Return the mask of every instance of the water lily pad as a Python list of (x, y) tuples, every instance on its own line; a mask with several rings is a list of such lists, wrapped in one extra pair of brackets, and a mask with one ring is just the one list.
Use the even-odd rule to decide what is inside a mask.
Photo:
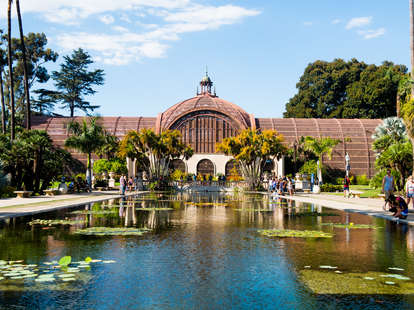
[(360, 296), (361, 294), (368, 295), (410, 295), (414, 294), (414, 282), (395, 279), (395, 285), (391, 285), (385, 284), (384, 278), (379, 277), (383, 273), (377, 272), (355, 273), (346, 273), (338, 274), (324, 270), (315, 270), (305, 269), (300, 271), (300, 279), (308, 288), (316, 294), (350, 295), (356, 295)]
[(335, 223), (322, 223), (319, 225), (326, 226), (331, 226), (335, 228), (340, 228), (359, 229), (376, 229), (380, 227), (378, 227), (374, 225), (362, 224), (357, 224), (351, 223), (347, 224)]
[(75, 230), (75, 234), (85, 235), (102, 236), (111, 236), (122, 235), (129, 236), (131, 235), (136, 236), (140, 236), (152, 230), (146, 228), (142, 228), (112, 227), (92, 227), (90, 228), (81, 229), (76, 231)]
[(0, 277), (0, 281), (6, 279), (4, 277)]
[(395, 282), (390, 281), (386, 281), (385, 284), (390, 285), (395, 285)]
[(88, 257), (85, 258), (85, 262), (88, 263), (90, 263), (92, 260), (92, 258), (88, 256)]
[(392, 267), (388, 267), (389, 270), (401, 271), (405, 271), (404, 270), (403, 268)]
[(307, 269), (308, 269), (312, 267), (308, 265), (306, 266), (303, 267)]
[(71, 225), (82, 224), (86, 221), (82, 220), (66, 220), (68, 219), (62, 220), (42, 219), (37, 219), (27, 223), (32, 226), (38, 225), (41, 226), (50, 226), (67, 225)]
[(73, 273), (77, 273), (81, 271), (80, 270), (79, 268), (67, 268), (67, 272)]
[(58, 277), (63, 278), (71, 278), (75, 277), (75, 274), (71, 273), (66, 273), (68, 274), (59, 274)]
[(144, 211), (171, 211), (175, 209), (171, 208), (135, 208), (135, 210)]
[(71, 277), (73, 278), (63, 278), (62, 281), (67, 282), (74, 281), (77, 279), (75, 278)]
[(337, 270), (336, 269), (335, 273), (340, 274), (342, 274), (344, 272)]
[(58, 262), (60, 266), (68, 266), (71, 262), (71, 256), (65, 256), (61, 258), (60, 258), (59, 262)]
[(34, 280), (37, 282), (53, 282), (56, 280), (53, 278), (38, 278)]
[(304, 230), (306, 231), (296, 230), (271, 229), (269, 230), (259, 230), (258, 232), (263, 235), (269, 237), (275, 237), (284, 238), (288, 237), (301, 238), (332, 238), (333, 234), (320, 231), (310, 231)]
[(320, 266), (319, 267), (319, 268), (324, 269), (335, 269), (339, 268), (336, 266), (322, 265)]
[(24, 278), (21, 276), (14, 276), (9, 278), (12, 280), (19, 280)]
[(379, 275), (382, 277), (386, 277), (393, 278), (401, 280), (406, 280), (404, 281), (411, 280), (411, 278), (397, 274), (388, 274), (386, 275)]
[(114, 260), (103, 260), (102, 262), (106, 264), (112, 263), (116, 263), (116, 261)]

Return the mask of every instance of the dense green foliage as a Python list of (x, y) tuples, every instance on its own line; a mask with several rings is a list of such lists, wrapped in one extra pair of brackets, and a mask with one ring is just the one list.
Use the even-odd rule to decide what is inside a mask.
[(11, 141), (9, 135), (0, 134), (0, 159), (5, 173), (9, 173), (11, 177), (11, 185), (19, 190), (24, 189), (36, 192), (40, 192), (47, 188), (51, 182), (58, 179), (61, 175), (66, 173), (71, 174), (75, 168), (80, 168), (80, 164), (75, 160), (71, 156), (67, 151), (54, 147), (50, 138), (47, 133), (43, 131), (34, 130), (28, 131), (24, 130), (17, 133), (15, 140)]
[(383, 62), (381, 66), (369, 65), (354, 59), (347, 62), (341, 59), (336, 59), (331, 62), (318, 60), (308, 65), (296, 86), (299, 92), (286, 104), (286, 111), (283, 117), (312, 118), (384, 118), (396, 115), (396, 100), (399, 83), (407, 71), (405, 65), (396, 65), (391, 62)]
[[(398, 188), (402, 189), (405, 183), (405, 179), (411, 174), (413, 162), (412, 146), (410, 140), (408, 139), (406, 129), (401, 119), (397, 118), (390, 118), (384, 120), (383, 124), (378, 125), (373, 136), (374, 141), (373, 144), (373, 150), (377, 153), (376, 163), (375, 161), (376, 167), (379, 171), (379, 175), (385, 175), (385, 170), (389, 168), (395, 170), (395, 174)], [(380, 186), (379, 182), (382, 182), (382, 177), (380, 181), (378, 177), (374, 177), (372, 183), (375, 187)]]
[(125, 160), (123, 160), (118, 158), (114, 158), (110, 160), (106, 159), (100, 159), (95, 161), (93, 165), (93, 172), (96, 174), (101, 174), (105, 172), (113, 172), (117, 174), (125, 174), (127, 173), (127, 169), (126, 165)]
[(74, 50), (71, 56), (64, 56), (64, 61), (60, 66), (60, 71), (54, 71), (52, 77), (58, 90), (54, 96), (55, 99), (61, 103), (63, 107), (70, 110), (70, 117), (74, 116), (75, 109), (79, 109), (87, 113), (99, 107), (100, 106), (92, 105), (84, 99), (85, 96), (92, 95), (96, 92), (93, 87), (95, 85), (102, 85), (104, 81), (104, 72), (100, 69), (96, 69), (92, 71), (88, 71), (88, 66), (94, 63), (88, 53), (79, 48), (78, 50)]

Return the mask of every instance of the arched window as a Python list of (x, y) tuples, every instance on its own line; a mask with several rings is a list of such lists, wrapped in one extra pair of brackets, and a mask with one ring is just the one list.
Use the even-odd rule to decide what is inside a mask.
[(236, 135), (239, 131), (239, 127), (233, 120), (223, 113), (207, 110), (202, 110), (189, 113), (177, 120), (170, 128), (171, 129), (179, 130), (181, 133), (183, 142), (189, 145), (194, 149), (195, 153), (209, 153), (214, 154), (216, 151), (216, 143), (220, 142), (225, 138)]
[(232, 175), (232, 169), (234, 172), (234, 168), (235, 166), (238, 175), (241, 176), (240, 168), (239, 167), (236, 160), (232, 159), (226, 163), (225, 169), (225, 173), (226, 177), (228, 177)]
[(170, 170), (175, 171), (175, 170), (179, 170), (183, 172), (184, 174), (186, 171), (186, 166), (183, 160), (179, 159), (174, 159), (174, 160), (170, 162)]
[(203, 159), (199, 161), (197, 165), (197, 174), (204, 175), (210, 174), (208, 175), (214, 175), (215, 173), (214, 165), (212, 161), (208, 159)]

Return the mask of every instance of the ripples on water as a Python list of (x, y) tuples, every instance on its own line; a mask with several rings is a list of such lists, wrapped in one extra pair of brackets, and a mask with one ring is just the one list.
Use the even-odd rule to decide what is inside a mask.
[[(84, 273), (87, 280), (81, 283), (55, 284), (40, 286), (28, 280), (14, 286), (8, 282), (0, 281), (0, 309), (242, 309), (409, 309), (414, 307), (413, 295), (372, 295), (341, 292), (333, 294), (320, 294), (313, 292), (301, 279), (300, 274), (305, 265), (320, 271), (319, 265), (336, 266), (345, 273), (363, 273), (375, 271), (389, 273), (388, 267), (404, 268), (402, 274), (414, 278), (413, 256), (414, 242), (414, 231), (409, 227), (362, 215), (328, 209), (306, 204), (282, 201), (270, 202), (265, 195), (231, 196), (218, 194), (172, 195), (158, 193), (119, 200), (110, 200), (106, 202), (31, 216), (10, 219), (0, 223), (0, 260), (24, 260), (26, 264), (41, 264), (69, 254), (76, 261), (89, 256), (95, 259), (116, 260), (115, 264), (96, 264)], [(322, 230), (336, 233), (333, 239), (287, 239), (267, 238), (258, 234), (257, 229), (273, 229)], [(81, 228), (100, 226), (115, 227), (145, 227), (154, 230), (142, 236), (120, 236), (100, 237), (76, 235), (74, 231)], [(27, 222), (37, 218), (54, 219), (86, 220), (84, 224), (53, 227), (30, 227)], [(371, 224), (382, 229), (338, 229), (319, 225), (325, 222)], [(299, 216), (304, 212), (330, 212), (339, 216)], [(173, 208), (173, 210), (142, 211), (135, 208)], [(92, 210), (91, 214), (72, 214), (74, 210)]]

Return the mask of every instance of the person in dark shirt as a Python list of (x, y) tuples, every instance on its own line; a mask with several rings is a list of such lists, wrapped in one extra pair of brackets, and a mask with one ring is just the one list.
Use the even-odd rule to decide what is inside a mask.
[(394, 212), (393, 216), (399, 219), (406, 219), (408, 215), (408, 206), (404, 199), (400, 196), (396, 197), (390, 194), (389, 201), (392, 207), (388, 210), (391, 212)]

